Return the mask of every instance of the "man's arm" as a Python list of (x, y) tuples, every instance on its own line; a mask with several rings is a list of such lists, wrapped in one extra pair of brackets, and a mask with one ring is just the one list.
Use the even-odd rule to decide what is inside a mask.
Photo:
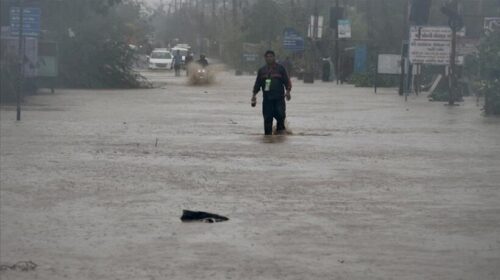
[(282, 72), (283, 82), (285, 86), (287, 92), (290, 92), (292, 89), (292, 84), (288, 73), (285, 67), (282, 67)]
[(286, 89), (285, 97), (289, 102), (291, 100), (291, 96), (292, 84), (289, 76), (285, 67), (282, 66), (282, 70), (281, 68), (282, 73), (283, 83)]
[(260, 72), (260, 69), (257, 73), (257, 75), (253, 89), (253, 96), (256, 96), (259, 91), (260, 91), (262, 83)]

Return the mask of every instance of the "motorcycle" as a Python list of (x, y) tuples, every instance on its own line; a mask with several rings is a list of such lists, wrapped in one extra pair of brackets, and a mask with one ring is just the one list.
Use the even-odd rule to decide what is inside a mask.
[(203, 85), (211, 83), (213, 79), (213, 75), (210, 73), (209, 69), (201, 66), (196, 65), (196, 67), (194, 67), (190, 70), (189, 74), (189, 78), (191, 83), (197, 85)]
[(196, 75), (195, 79), (196, 83), (201, 84), (207, 83), (208, 81), (208, 73), (207, 69), (203, 68), (201, 68), (196, 71)]

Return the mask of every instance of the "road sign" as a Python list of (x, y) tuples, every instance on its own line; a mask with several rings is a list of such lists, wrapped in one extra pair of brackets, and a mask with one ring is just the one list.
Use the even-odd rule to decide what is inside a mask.
[(305, 48), (304, 39), (295, 29), (291, 28), (286, 28), (284, 31), (283, 42), (283, 46), (285, 50), (296, 51), (303, 51)]
[[(22, 35), (28, 37), (36, 37), (40, 34), (40, 29), (41, 9), (34, 7), (27, 7), (23, 9), (23, 30)], [(21, 16), (19, 7), (12, 7), (10, 10), (10, 31), (12, 36), (19, 36), (21, 23), (20, 22)]]
[(339, 39), (346, 38), (351, 38), (351, 25), (350, 20), (342, 19), (343, 20), (338, 20), (338, 37)]
[[(412, 26), (410, 30), (410, 37), (409, 58), (411, 63), (417, 64), (440, 65), (450, 65), (452, 31), (450, 27), (442, 26)], [(464, 61), (457, 58), (457, 63), (459, 64)]]
[(401, 74), (401, 60), (402, 58), (400, 54), (379, 54), (378, 59), (378, 68), (377, 66), (378, 73), (383, 74)]

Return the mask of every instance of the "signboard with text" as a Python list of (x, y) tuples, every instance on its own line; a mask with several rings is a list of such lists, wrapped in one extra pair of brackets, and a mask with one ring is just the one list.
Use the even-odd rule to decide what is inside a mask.
[(287, 28), (284, 30), (283, 39), (283, 46), (285, 50), (294, 51), (303, 51), (305, 48), (304, 38), (294, 29), (292, 28)]
[[(23, 9), (23, 18), (22, 27), (23, 25), (22, 35), (26, 37), (36, 37), (40, 34), (40, 29), (41, 9), (33, 7), (28, 7)], [(12, 7), (10, 10), (10, 28), (11, 36), (15, 36), (15, 37), (19, 36), (20, 32), (21, 24), (21, 13), (19, 7)]]
[(338, 38), (341, 39), (346, 39), (351, 38), (351, 25), (350, 20), (341, 19), (343, 20), (338, 20)]
[[(451, 42), (452, 32), (450, 27), (442, 26), (444, 27), (436, 26), (412, 26), (410, 30), (409, 58), (411, 63), (416, 64), (439, 65), (449, 65), (451, 53)], [(457, 58), (457, 63), (461, 64), (461, 60)]]

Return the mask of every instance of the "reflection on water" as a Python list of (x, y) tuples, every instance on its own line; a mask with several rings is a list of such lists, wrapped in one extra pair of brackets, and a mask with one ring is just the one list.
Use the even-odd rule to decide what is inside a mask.
[(278, 143), (282, 143), (286, 142), (287, 138), (287, 135), (264, 135), (262, 139), (262, 142), (268, 144)]

